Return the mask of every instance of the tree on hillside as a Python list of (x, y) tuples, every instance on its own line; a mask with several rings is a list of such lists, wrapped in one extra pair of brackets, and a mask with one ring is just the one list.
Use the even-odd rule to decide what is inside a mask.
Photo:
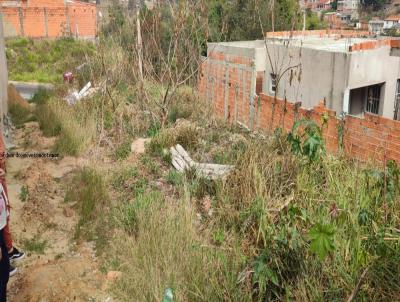
[(377, 11), (381, 10), (384, 6), (386, 2), (385, 0), (362, 0), (361, 3), (361, 5), (364, 10), (368, 10)]
[(223, 41), (246, 40), (262, 39), (263, 36), (260, 30), (260, 25), (259, 14), (260, 12), (261, 21), (264, 29), (268, 31), (291, 30), (294, 21), (300, 26), (301, 20), (301, 16), (299, 10), (298, 2), (293, 0), (208, 0), (208, 15), (210, 31), (209, 41)]

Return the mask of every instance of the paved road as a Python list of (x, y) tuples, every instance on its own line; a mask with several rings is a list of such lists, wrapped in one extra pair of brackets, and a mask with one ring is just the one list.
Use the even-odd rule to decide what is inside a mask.
[(42, 88), (50, 90), (54, 89), (54, 86), (51, 84), (36, 83), (30, 82), (25, 82), (9, 81), (9, 83), (13, 84), (21, 96), (27, 100), (30, 100), (39, 89), (40, 88)]

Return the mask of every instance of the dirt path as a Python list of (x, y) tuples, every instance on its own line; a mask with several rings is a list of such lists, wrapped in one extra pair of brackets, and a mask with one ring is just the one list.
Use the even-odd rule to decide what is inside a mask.
[[(9, 158), (7, 162), (7, 183), (12, 207), (11, 214), (11, 230), (16, 246), (26, 250), (28, 256), (16, 265), (20, 272), (9, 281), (9, 301), (111, 301), (106, 291), (107, 283), (105, 275), (99, 271), (99, 264), (92, 245), (86, 242), (77, 244), (73, 237), (75, 228), (78, 218), (72, 204), (64, 202), (65, 190), (65, 179), (69, 177), (71, 171), (83, 164), (79, 159), (66, 157), (60, 160)], [(13, 136), (16, 147), (12, 152), (48, 152), (53, 143), (52, 139), (42, 137), (37, 123), (27, 123), (23, 129), (16, 129)]]

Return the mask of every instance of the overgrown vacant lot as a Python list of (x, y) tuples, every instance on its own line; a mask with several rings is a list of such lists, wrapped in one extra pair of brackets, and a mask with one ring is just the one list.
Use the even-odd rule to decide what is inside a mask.
[[(171, 288), (178, 301), (250, 301), (255, 300), (342, 301), (351, 295), (361, 279), (361, 286), (357, 294), (359, 301), (395, 301), (399, 299), (400, 289), (398, 281), (400, 253), (399, 242), (399, 168), (390, 161), (384, 169), (346, 159), (329, 156), (324, 153), (323, 142), (315, 125), (312, 131), (306, 127), (302, 135), (293, 133), (288, 140), (286, 136), (276, 135), (266, 139), (209, 118), (206, 103), (199, 112), (199, 100), (184, 98), (188, 102), (184, 114), (179, 108), (174, 114), (187, 117), (176, 121), (172, 120), (162, 129), (144, 121), (136, 134), (126, 134), (124, 141), (132, 142), (138, 135), (152, 137), (144, 155), (130, 156), (130, 145), (123, 142), (112, 147), (106, 145), (101, 150), (113, 164), (97, 164), (76, 172), (66, 196), (66, 202), (76, 201), (81, 215), (75, 235), (82, 240), (94, 240), (102, 258), (104, 271), (122, 271), (122, 276), (113, 283), (112, 292), (123, 301), (129, 301), (133, 296), (138, 301), (147, 301), (162, 297), (165, 289)], [(91, 130), (84, 124), (96, 120), (96, 98), (72, 108), (50, 99), (36, 108), (44, 134), (58, 135), (54, 149), (63, 154), (88, 154), (86, 150), (97, 138), (96, 129)], [(236, 169), (225, 180), (213, 181), (197, 177), (193, 170), (180, 175), (171, 166), (168, 148), (177, 143), (182, 144), (197, 161), (235, 164)], [(51, 128), (40, 115), (45, 113), (51, 115)], [(314, 138), (320, 140), (320, 144), (309, 145)], [(135, 118), (130, 123), (139, 123)]]
[(85, 56), (89, 56), (93, 54), (94, 50), (94, 45), (90, 42), (78, 41), (68, 38), (53, 40), (34, 40), (23, 38), (11, 39), (6, 41), (6, 53), (9, 72), (9, 79), (17, 81), (31, 81), (51, 83), (57, 84), (62, 82), (64, 72), (73, 70), (85, 61)]
[[(102, 258), (102, 272), (116, 271), (121, 272), (109, 289), (115, 297), (123, 301), (162, 301), (166, 289), (171, 289), (177, 301), (400, 301), (400, 198), (399, 169), (394, 162), (387, 162), (384, 167), (350, 160), (344, 157), (327, 155), (324, 150), (324, 139), (318, 126), (308, 121), (300, 121), (290, 134), (278, 132), (267, 136), (253, 133), (213, 118), (210, 106), (197, 97), (195, 89), (180, 85), (166, 107), (159, 105), (169, 87), (149, 78), (140, 83), (133, 73), (132, 53), (127, 52), (124, 44), (106, 37), (88, 61), (93, 71), (95, 83), (101, 83), (107, 69), (107, 88), (73, 106), (69, 106), (62, 100), (64, 88), (50, 96), (36, 97), (35, 115), (45, 136), (56, 136), (54, 150), (63, 155), (72, 155), (85, 159), (85, 167), (76, 171), (67, 184), (65, 203), (72, 203), (81, 216), (74, 232), (76, 240), (95, 241), (97, 254)], [(179, 142), (196, 161), (235, 165), (234, 171), (225, 179), (213, 181), (199, 177), (195, 171), (189, 170), (182, 174), (172, 169), (169, 148)], [(142, 137), (150, 138), (144, 154), (132, 154), (130, 148), (132, 141)]]

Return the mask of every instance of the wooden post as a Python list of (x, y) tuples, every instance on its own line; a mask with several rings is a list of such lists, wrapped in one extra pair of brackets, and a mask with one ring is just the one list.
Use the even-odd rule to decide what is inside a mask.
[(73, 34), (72, 33), (71, 28), (71, 24), (70, 19), (68, 6), (66, 6), (66, 24), (67, 28), (66, 29), (69, 35)]
[(43, 8), (44, 16), (45, 33), (45, 35), (47, 39), (49, 35), (48, 30), (48, 15), (47, 8)]
[(141, 33), (140, 14), (140, 9), (139, 2), (137, 2), (136, 9), (136, 13), (137, 33), (137, 43), (138, 57), (138, 61), (139, 73), (141, 81), (143, 81), (143, 65), (142, 58), (143, 60), (142, 53), (142, 40)]
[(21, 6), (18, 11), (19, 13), (19, 18), (20, 28), (20, 32), (21, 36), (22, 36), (26, 35), (24, 33), (24, 27), (23, 12)]

